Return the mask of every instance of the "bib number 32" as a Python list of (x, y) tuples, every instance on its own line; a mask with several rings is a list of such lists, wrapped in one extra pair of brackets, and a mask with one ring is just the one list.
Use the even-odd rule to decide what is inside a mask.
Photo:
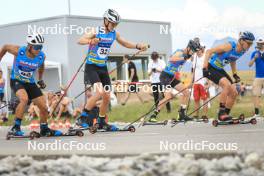
[(109, 52), (109, 48), (101, 47), (99, 47), (98, 50), (97, 54), (99, 54), (97, 55), (101, 57), (99, 58), (103, 58), (107, 57), (107, 56)]

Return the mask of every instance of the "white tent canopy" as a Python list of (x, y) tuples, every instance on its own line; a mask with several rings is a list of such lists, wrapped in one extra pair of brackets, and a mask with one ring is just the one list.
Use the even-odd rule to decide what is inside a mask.
[[(9, 91), (11, 90), (7, 88), (7, 85), (9, 85), (9, 78), (10, 80), (9, 70), (11, 70), (13, 65), (14, 56), (8, 53), (2, 58), (0, 65), (1, 69), (3, 72), (3, 78), (4, 78), (6, 82), (5, 87), (5, 95), (7, 103), (8, 103), (9, 99), (9, 95), (11, 95)], [(54, 68), (58, 70), (59, 80), (60, 85), (62, 85), (62, 79), (61, 64), (57, 62), (51, 61), (46, 60), (45, 63), (45, 69), (54, 69)]]

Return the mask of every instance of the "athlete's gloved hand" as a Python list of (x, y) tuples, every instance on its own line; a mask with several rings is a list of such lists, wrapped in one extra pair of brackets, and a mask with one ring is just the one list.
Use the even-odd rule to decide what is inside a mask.
[(208, 77), (210, 74), (207, 68), (203, 68), (203, 76), (208, 78)]
[(150, 46), (147, 44), (136, 44), (136, 49), (143, 51), (146, 51)]
[(45, 89), (46, 87), (46, 85), (43, 80), (39, 80), (37, 83), (41, 89)]
[(155, 72), (157, 71), (156, 68), (152, 68), (152, 72), (156, 73)]
[(233, 78), (235, 79), (235, 83), (239, 83), (241, 81), (240, 77), (236, 74), (233, 74)]

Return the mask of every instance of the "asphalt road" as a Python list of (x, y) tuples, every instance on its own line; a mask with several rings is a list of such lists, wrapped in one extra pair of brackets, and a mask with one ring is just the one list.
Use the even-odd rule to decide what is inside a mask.
[(264, 142), (263, 138), (264, 134), (264, 123), (263, 119), (258, 119), (258, 123), (255, 125), (250, 124), (213, 127), (211, 123), (204, 123), (190, 122), (186, 124), (179, 124), (172, 129), (170, 125), (164, 126), (146, 126), (137, 128), (135, 133), (127, 132), (112, 132), (91, 134), (86, 130), (83, 137), (57, 137), (41, 138), (32, 140), (26, 139), (16, 139), (6, 140), (7, 127), (0, 127), (0, 155), (15, 155), (19, 154), (40, 155), (69, 155), (74, 154), (97, 155), (135, 155), (143, 153), (166, 153), (171, 152), (190, 153), (236, 153), (256, 151), (260, 153), (264, 153)]

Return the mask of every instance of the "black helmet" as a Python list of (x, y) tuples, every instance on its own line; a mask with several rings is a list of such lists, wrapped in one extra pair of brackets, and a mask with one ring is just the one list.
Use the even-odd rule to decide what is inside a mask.
[(255, 39), (255, 38), (254, 34), (248, 31), (244, 31), (246, 32), (240, 32), (239, 39), (251, 41), (253, 42)]
[(200, 43), (200, 38), (198, 37), (196, 37), (192, 40), (198, 43)]
[(187, 46), (188, 47), (194, 52), (197, 52), (200, 48), (200, 43), (196, 41), (192, 40), (190, 40)]

